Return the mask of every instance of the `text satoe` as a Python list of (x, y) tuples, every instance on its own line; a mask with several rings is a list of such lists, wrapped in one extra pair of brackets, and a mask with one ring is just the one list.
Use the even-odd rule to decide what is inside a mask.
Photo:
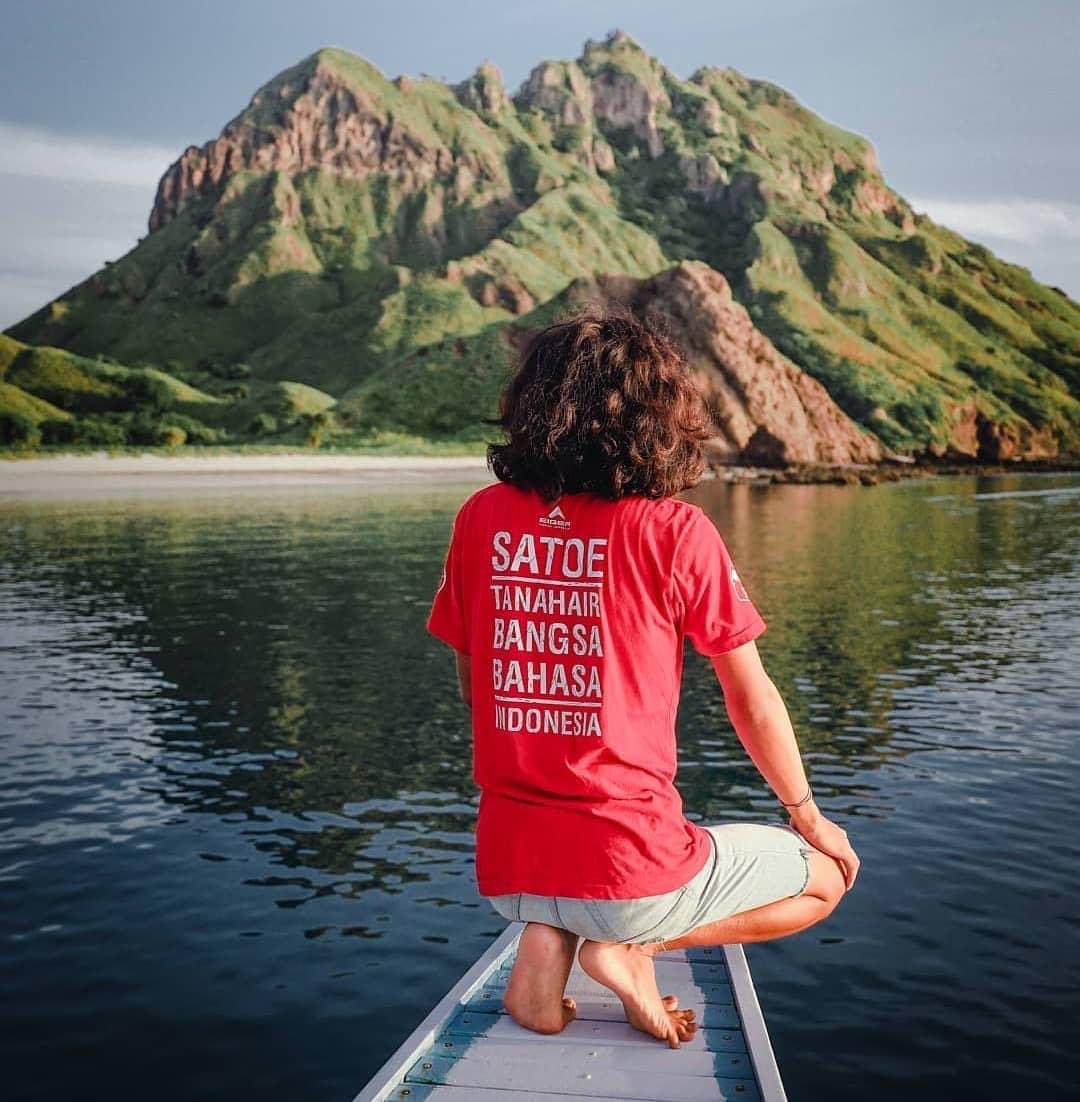
[(515, 548), (511, 550), (513, 539), (511, 532), (500, 529), (494, 533), (491, 566), (496, 572), (525, 574), (540, 577), (571, 579), (600, 579), (604, 576), (603, 563), (606, 556), (606, 538), (596, 537), (587, 540), (554, 536), (536, 536), (530, 532), (521, 535)]

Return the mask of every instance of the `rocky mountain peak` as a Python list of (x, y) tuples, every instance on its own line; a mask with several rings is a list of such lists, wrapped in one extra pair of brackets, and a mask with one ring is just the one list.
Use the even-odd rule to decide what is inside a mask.
[(665, 150), (658, 124), (657, 112), (671, 106), (662, 77), (666, 71), (623, 31), (614, 31), (602, 42), (587, 40), (581, 57), (574, 61), (543, 61), (533, 69), (515, 97), (515, 104), (522, 109), (534, 108), (548, 115), (558, 128), (584, 128), (588, 133), (583, 159), (604, 173), (614, 167), (614, 156), (602, 134), (604, 130), (629, 131), (654, 159)]
[(546, 60), (541, 62), (532, 69), (515, 96), (515, 104), (522, 108), (535, 108), (553, 116), (566, 125), (583, 125), (592, 114), (591, 91), (587, 77), (576, 62)]
[[(422, 111), (410, 109), (414, 83), (406, 78), (391, 82), (372, 64), (339, 48), (326, 46), (259, 88), (246, 108), (226, 126), (219, 137), (199, 147), (189, 146), (161, 178), (148, 224), (151, 232), (166, 225), (191, 203), (203, 198), (217, 204), (226, 194), (229, 180), (241, 172), (263, 175), (276, 172), (289, 179), (312, 168), (359, 181), (379, 172), (416, 191), (436, 175), (449, 173), (455, 157)], [(497, 102), (500, 83), (488, 71), (480, 79), (490, 102)], [(473, 166), (473, 177), (484, 172)]]
[(641, 46), (629, 33), (622, 29), (616, 27), (602, 40), (587, 39), (584, 45), (584, 55), (599, 50), (622, 50), (647, 56), (646, 52)]
[(485, 60), (470, 77), (454, 86), (454, 93), (462, 104), (482, 115), (496, 115), (510, 107), (510, 100), (506, 90), (500, 69), (491, 60)]

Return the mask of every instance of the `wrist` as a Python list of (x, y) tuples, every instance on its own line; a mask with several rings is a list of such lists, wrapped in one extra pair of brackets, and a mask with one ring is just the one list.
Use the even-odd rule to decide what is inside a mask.
[(799, 797), (790, 801), (786, 801), (780, 800), (781, 806), (790, 811), (804, 806), (813, 801), (813, 795), (812, 786), (806, 781), (806, 791)]
[(786, 808), (791, 819), (800, 823), (812, 823), (822, 819), (822, 813), (812, 798), (798, 807)]

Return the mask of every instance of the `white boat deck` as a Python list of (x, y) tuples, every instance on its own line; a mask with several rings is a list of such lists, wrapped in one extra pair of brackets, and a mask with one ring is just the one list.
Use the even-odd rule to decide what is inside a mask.
[(582, 972), (576, 961), (566, 990), (577, 1002), (577, 1017), (558, 1035), (541, 1035), (518, 1026), (504, 1011), (501, 1001), (523, 924), (512, 922), (355, 1097), (354, 1102), (620, 1102), (787, 1102), (741, 944), (665, 952), (654, 957), (661, 992), (678, 995), (680, 1008), (694, 1007), (699, 1027), (694, 1038), (675, 1049), (628, 1026), (619, 1000)]

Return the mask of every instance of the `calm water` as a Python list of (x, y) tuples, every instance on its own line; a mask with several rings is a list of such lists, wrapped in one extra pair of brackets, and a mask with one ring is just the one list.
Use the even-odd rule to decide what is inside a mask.
[[(8, 1098), (348, 1100), (505, 924), (475, 894), (471, 860), (476, 795), (469, 775), (469, 731), (449, 652), (423, 630), (454, 510), (475, 484), (396, 493), (345, 487), (178, 498), (0, 503), (0, 947), (0, 1059)], [(1080, 476), (1046, 475), (921, 480), (873, 487), (706, 487), (686, 495), (712, 512), (769, 627), (758, 645), (788, 704), (820, 805), (847, 829), (863, 860), (858, 884), (828, 921), (799, 935), (746, 949), (791, 1099), (1068, 1099), (1080, 1090), (1080, 739)], [(679, 719), (682, 793), (692, 818), (785, 821), (729, 727), (709, 664), (688, 648)]]

